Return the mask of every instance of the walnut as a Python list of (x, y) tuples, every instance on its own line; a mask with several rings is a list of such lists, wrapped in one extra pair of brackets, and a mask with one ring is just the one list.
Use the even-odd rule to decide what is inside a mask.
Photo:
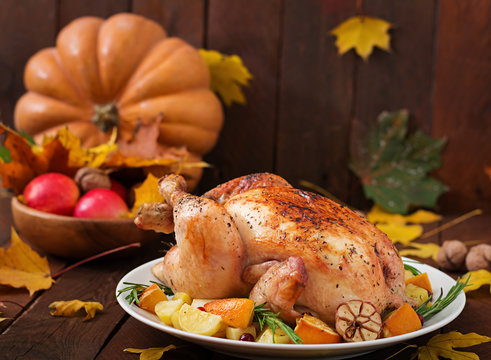
[(483, 269), (491, 271), (491, 245), (487, 244), (481, 244), (472, 247), (466, 257), (465, 262), (468, 271), (474, 271)]
[(452, 271), (462, 270), (464, 265), (465, 260), (468, 250), (466, 245), (462, 242), (458, 240), (448, 240), (444, 241), (437, 255), (436, 260), (439, 265), (443, 270)]
[(110, 177), (106, 173), (106, 172), (100, 169), (87, 167), (84, 167), (79, 169), (75, 175), (74, 180), (79, 186), (83, 192), (87, 192), (93, 189), (98, 188), (111, 188), (111, 184)]

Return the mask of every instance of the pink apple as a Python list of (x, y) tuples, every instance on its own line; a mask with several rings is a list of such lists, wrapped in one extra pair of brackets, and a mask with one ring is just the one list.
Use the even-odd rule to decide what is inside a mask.
[(24, 190), (23, 195), (27, 206), (45, 212), (61, 215), (71, 215), (80, 195), (79, 188), (73, 179), (63, 174), (57, 173), (46, 173), (35, 178), (28, 183)]
[(103, 188), (97, 188), (89, 191), (82, 196), (76, 205), (73, 213), (73, 217), (99, 219), (111, 219), (124, 217), (129, 210), (126, 204), (118, 194), (111, 190)]
[(114, 191), (115, 192), (126, 202), (127, 200), (127, 189), (119, 182), (111, 178), (110, 180), (111, 184), (110, 190)]

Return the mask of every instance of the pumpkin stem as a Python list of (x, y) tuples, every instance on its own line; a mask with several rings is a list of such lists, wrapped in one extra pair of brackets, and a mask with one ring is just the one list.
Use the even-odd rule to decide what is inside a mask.
[(92, 122), (96, 124), (103, 132), (106, 132), (112, 128), (118, 125), (118, 111), (116, 106), (113, 102), (101, 105), (94, 105), (94, 114), (92, 118)]

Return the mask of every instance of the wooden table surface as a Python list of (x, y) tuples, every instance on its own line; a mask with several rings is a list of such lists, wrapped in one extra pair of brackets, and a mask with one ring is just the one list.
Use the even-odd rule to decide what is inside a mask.
[[(83, 265), (63, 274), (49, 290), (36, 292), (31, 298), (25, 289), (16, 289), (0, 285), (0, 300), (5, 305), (0, 316), (11, 318), (0, 323), (0, 359), (138, 359), (138, 355), (123, 352), (125, 348), (138, 348), (163, 347), (172, 344), (180, 347), (165, 354), (164, 359), (209, 359), (220, 360), (233, 358), (181, 340), (152, 328), (128, 316), (117, 303), (114, 293), (117, 282), (130, 270), (147, 261), (161, 256), (159, 249), (162, 245), (158, 242), (124, 258), (100, 259)], [(467, 294), (467, 303), (461, 315), (445, 327), (428, 335), (415, 339), (411, 344), (424, 345), (432, 335), (455, 330), (464, 333), (476, 332), (481, 335), (491, 336), (491, 298), (488, 285), (478, 290)], [(491, 243), (491, 215), (480, 215), (427, 240), (439, 242), (450, 239)], [(48, 306), (52, 301), (73, 299), (88, 301), (98, 301), (104, 305), (104, 311), (90, 321), (84, 322), (79, 318), (53, 317), (49, 314)], [(0, 246), (7, 247), (10, 242), (10, 230), (11, 224), (10, 199), (0, 199)], [(359, 357), (359, 359), (385, 359), (409, 344), (400, 344)], [(461, 350), (475, 352), (482, 360), (491, 359), (491, 344), (487, 343)], [(63, 259), (47, 256), (53, 273), (71, 264)], [(409, 359), (415, 348), (409, 348), (391, 359)], [(459, 274), (450, 274), (455, 277)]]

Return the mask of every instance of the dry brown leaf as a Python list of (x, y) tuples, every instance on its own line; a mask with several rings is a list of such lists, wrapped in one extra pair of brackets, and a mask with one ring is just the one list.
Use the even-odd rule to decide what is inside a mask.
[[(116, 150), (117, 146), (115, 143), (117, 134), (114, 129), (108, 143), (89, 148), (83, 148), (81, 144), (81, 140), (72, 134), (66, 126), (57, 132), (54, 137), (45, 137), (43, 140), (43, 149), (53, 142), (59, 142), (68, 152), (68, 162), (65, 163), (66, 166), (75, 170), (82, 167), (92, 167), (97, 168), (102, 166), (110, 155), (112, 153)], [(58, 172), (66, 173), (63, 170)]]
[(32, 148), (25, 138), (11, 129), (0, 123), (0, 134), (5, 134), (4, 146), (10, 153), (11, 161), (0, 163), (0, 175), (2, 179), (2, 187), (13, 190), (16, 195), (21, 193), (28, 182), (36, 176), (44, 173), (48, 170), (48, 165), (45, 158), (33, 152)]
[(69, 301), (58, 301), (52, 302), (49, 306), (51, 315), (56, 316), (64, 316), (68, 317), (81, 316), (82, 314), (86, 314), (85, 318), (82, 320), (86, 321), (94, 318), (97, 311), (103, 311), (103, 305), (98, 302), (86, 302), (78, 300), (71, 300)]
[(157, 150), (158, 139), (160, 132), (159, 126), (162, 118), (158, 118), (153, 122), (149, 124), (140, 124), (130, 140), (122, 138), (118, 140), (118, 151), (122, 153), (124, 156), (131, 157), (136, 157), (149, 159), (157, 157), (158, 149)]
[(100, 167), (106, 160), (109, 155), (115, 150), (116, 146), (114, 143), (116, 133), (114, 133), (109, 143), (87, 149), (82, 148), (80, 140), (73, 135), (67, 128), (62, 128), (53, 136), (48, 136), (44, 138), (41, 146), (29, 144), (27, 140), (18, 133), (0, 123), (0, 134), (5, 133), (6, 137), (3, 145), (10, 152), (11, 162), (0, 162), (0, 175), (2, 179), (2, 187), (13, 190), (15, 195), (21, 194), (27, 183), (35, 177), (48, 172), (58, 172), (72, 177), (79, 167)]
[(11, 246), (7, 249), (0, 248), (0, 283), (17, 288), (26, 287), (29, 291), (31, 296), (35, 291), (43, 289), (49, 289), (54, 281), (50, 275), (49, 265), (46, 257), (42, 257), (34, 251), (25, 243), (21, 240), (13, 228), (11, 230)]

